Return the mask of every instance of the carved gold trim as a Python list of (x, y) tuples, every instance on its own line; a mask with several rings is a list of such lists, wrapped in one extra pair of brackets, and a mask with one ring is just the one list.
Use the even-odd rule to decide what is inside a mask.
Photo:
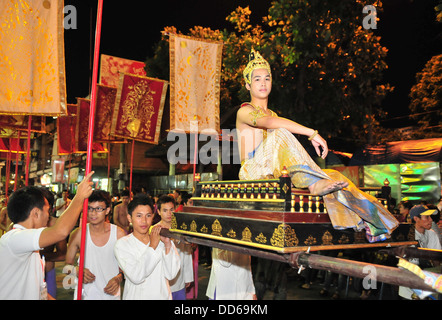
[(342, 235), (340, 239), (339, 238), (338, 243), (343, 244), (345, 244), (350, 243), (350, 240), (348, 236), (346, 235)]
[(190, 225), (190, 231), (193, 232), (197, 232), (197, 225), (195, 221), (196, 220), (192, 220), (191, 224)]
[(177, 222), (175, 214), (172, 213), (171, 229), (177, 229)]
[(297, 246), (299, 242), (299, 240), (296, 235), (295, 231), (289, 225), (282, 223), (284, 224), (281, 224), (276, 228), (275, 229), (271, 239), (270, 242), (273, 246), (278, 247), (290, 247)]
[(267, 238), (262, 234), (264, 233), (260, 233), (255, 239), (257, 242), (263, 244), (267, 242)]
[(252, 199), (248, 198), (231, 198), (233, 199), (227, 198), (216, 198), (198, 197), (192, 197), (192, 200), (204, 200), (209, 201), (207, 200), (213, 201), (217, 201), (236, 202), (242, 202), (246, 201), (253, 202), (269, 202), (280, 203), (284, 203), (285, 200), (283, 199), (260, 199), (256, 198)]
[(246, 227), (242, 232), (242, 238), (241, 240), (243, 241), (252, 242), (251, 237), (252, 237), (252, 233), (248, 227)]
[(227, 234), (228, 237), (232, 238), (236, 238), (236, 232), (232, 229), (230, 229), (230, 230)]
[(322, 245), (332, 245), (333, 238), (332, 234), (328, 231), (327, 231), (323, 234), (322, 239)]
[(315, 245), (317, 242), (316, 238), (315, 238), (311, 235), (310, 234), (304, 242), (304, 244), (311, 246), (311, 245)]
[[(284, 253), (292, 253), (310, 250), (310, 252), (321, 250), (334, 250), (347, 249), (370, 248), (390, 247), (415, 245), (418, 243), (415, 241), (399, 242), (387, 242), (375, 243), (338, 245), (328, 246), (330, 245), (322, 246), (300, 246), (281, 248), (283, 247), (276, 247), (271, 245), (267, 245), (259, 243), (242, 241), (241, 240), (224, 237), (221, 238), (217, 236), (211, 235), (207, 233), (201, 233), (195, 234), (191, 232), (177, 229), (172, 231), (172, 229), (169, 231), (179, 234), (210, 239), (213, 240), (220, 240), (218, 241), (248, 246), (265, 250), (270, 250), (275, 252)], [(203, 228), (207, 229), (204, 225)]]
[(222, 227), (218, 219), (215, 219), (215, 220), (212, 225), (212, 233), (210, 234), (217, 236), (222, 237), (221, 230), (222, 232)]

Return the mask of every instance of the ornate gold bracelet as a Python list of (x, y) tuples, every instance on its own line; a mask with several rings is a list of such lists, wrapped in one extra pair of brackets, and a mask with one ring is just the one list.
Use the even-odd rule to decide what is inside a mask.
[(317, 134), (318, 136), (318, 132), (316, 129), (313, 134), (307, 139), (310, 141), (312, 141), (316, 136)]

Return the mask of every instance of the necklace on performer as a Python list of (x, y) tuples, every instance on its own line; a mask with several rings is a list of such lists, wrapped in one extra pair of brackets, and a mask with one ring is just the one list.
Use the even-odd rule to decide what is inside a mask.
[(256, 105), (251, 102), (250, 101), (250, 105), (251, 105), (256, 109), (264, 111), (265, 111), (269, 110), (264, 108), (263, 107), (259, 106)]

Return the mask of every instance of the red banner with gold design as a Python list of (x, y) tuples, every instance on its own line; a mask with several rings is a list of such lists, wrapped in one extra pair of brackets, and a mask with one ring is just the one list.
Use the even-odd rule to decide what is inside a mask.
[(101, 54), (100, 77), (100, 84), (113, 87), (118, 87), (120, 73), (134, 74), (135, 75), (146, 76), (145, 63), (136, 61), (117, 57)]
[(25, 140), (16, 138), (9, 138), (8, 140), (9, 148), (9, 152), (14, 153), (16, 154), (17, 152), (21, 154), (22, 154), (26, 153), (25, 146)]
[[(15, 130), (28, 131), (28, 126), (29, 116), (19, 115), (0, 115), (0, 128), (5, 129), (11, 129)], [(42, 116), (32, 116), (31, 123), (31, 132), (46, 133), (46, 118)]]
[(94, 141), (98, 142), (107, 143), (126, 143), (127, 141), (121, 138), (111, 136), (111, 125), (114, 111), (117, 92), (117, 88), (101, 85), (97, 85), (97, 99), (95, 112), (94, 137)]
[(9, 154), (12, 153), (16, 154), (17, 152), (17, 146), (20, 154), (26, 153), (25, 148), (24, 150), (25, 142), (25, 141), (21, 139), (20, 143), (16, 143), (18, 142), (18, 138), (0, 138), (0, 159), (7, 159), (8, 154), (10, 158), (13, 157)]
[[(90, 104), (90, 100), (88, 99), (78, 98), (79, 109), (77, 117), (75, 141), (75, 153), (87, 153), (88, 131), (89, 124)], [(107, 152), (107, 150), (102, 144), (97, 142), (93, 142), (92, 148), (93, 152)]]
[(147, 143), (156, 144), (158, 143), (164, 106), (168, 85), (167, 81), (128, 74), (121, 74), (120, 79), (111, 130), (111, 135), (118, 137), (135, 140)]
[(76, 130), (77, 116), (79, 107), (78, 104), (68, 104), (67, 107), (68, 115), (59, 117), (57, 119), (57, 133), (58, 151), (58, 155), (66, 155), (74, 153), (75, 149), (75, 140)]

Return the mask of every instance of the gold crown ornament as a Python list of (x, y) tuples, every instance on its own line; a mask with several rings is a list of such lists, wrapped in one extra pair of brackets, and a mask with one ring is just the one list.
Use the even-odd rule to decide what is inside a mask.
[(244, 70), (243, 75), (246, 82), (246, 83), (251, 84), (251, 75), (254, 70), (259, 69), (266, 69), (269, 73), (271, 77), (271, 71), (269, 63), (260, 55), (261, 54), (253, 49), (252, 49), (250, 54), (249, 55), (249, 62)]

